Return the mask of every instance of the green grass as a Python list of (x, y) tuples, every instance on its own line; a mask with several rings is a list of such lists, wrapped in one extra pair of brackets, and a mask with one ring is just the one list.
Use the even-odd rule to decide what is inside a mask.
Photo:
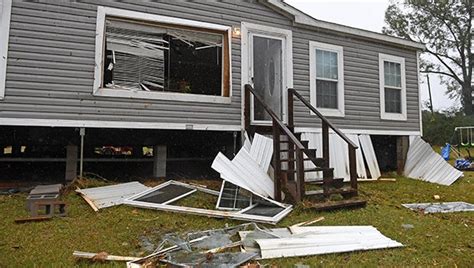
[[(465, 177), (449, 187), (398, 177), (396, 182), (372, 182), (360, 183), (361, 196), (368, 200), (368, 206), (362, 209), (318, 213), (298, 207), (277, 226), (285, 226), (321, 216), (326, 217), (318, 225), (373, 225), (385, 235), (404, 244), (405, 248), (368, 251), (297, 258), (276, 259), (260, 262), (281, 267), (292, 267), (297, 263), (322, 266), (447, 266), (472, 267), (474, 263), (474, 213), (458, 213), (423, 215), (404, 208), (400, 204), (411, 202), (435, 202), (433, 195), (441, 195), (441, 201), (463, 201), (474, 203), (474, 172), (466, 172)], [(15, 218), (27, 216), (25, 205), (26, 194), (20, 194), (0, 197), (0, 267), (55, 267), (88, 266), (92, 263), (81, 261), (75, 261), (71, 254), (75, 250), (94, 252), (106, 251), (110, 254), (136, 256), (145, 254), (139, 244), (139, 237), (143, 235), (158, 236), (171, 232), (187, 233), (193, 231), (224, 227), (241, 223), (236, 221), (162, 212), (123, 206), (114, 207), (95, 212), (77, 195), (70, 193), (65, 196), (68, 206), (68, 216), (64, 218), (56, 218), (50, 221), (19, 224), (14, 223)], [(99, 263), (93, 265), (102, 267), (111, 266), (124, 267), (124, 263)], [(404, 229), (401, 224), (414, 224), (414, 229)], [(211, 201), (203, 206), (214, 207)]]

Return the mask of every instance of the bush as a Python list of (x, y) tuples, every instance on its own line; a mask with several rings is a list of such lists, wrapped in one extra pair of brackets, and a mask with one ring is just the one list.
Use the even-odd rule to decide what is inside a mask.
[(432, 115), (430, 111), (422, 110), (423, 130), (423, 138), (428, 142), (433, 145), (444, 145), (445, 143), (458, 144), (458, 135), (460, 134), (454, 132), (455, 127), (470, 126), (474, 126), (474, 116), (465, 116), (461, 111), (455, 110), (436, 112)]

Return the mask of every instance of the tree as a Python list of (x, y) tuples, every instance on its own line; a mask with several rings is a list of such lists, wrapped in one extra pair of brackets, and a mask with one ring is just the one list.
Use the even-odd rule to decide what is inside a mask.
[(382, 29), (385, 34), (396, 36), (425, 44), (427, 50), (423, 52), (430, 60), (423, 59), (420, 64), (421, 72), (441, 75), (441, 82), (446, 85), (448, 96), (452, 98), (460, 98), (465, 115), (470, 115), (474, 113), (472, 101), (472, 93), (471, 84), (473, 61), (471, 50), (471, 38), (472, 0), (399, 0), (393, 0), (385, 12), (385, 21), (387, 25)]

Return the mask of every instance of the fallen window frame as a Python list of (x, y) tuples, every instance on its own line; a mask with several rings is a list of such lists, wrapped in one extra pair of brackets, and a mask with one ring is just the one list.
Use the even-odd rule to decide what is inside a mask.
[[(100, 6), (99, 5), (97, 14), (96, 35), (95, 65), (94, 76), (93, 95), (96, 96), (147, 99), (194, 102), (219, 103), (230, 104), (232, 94), (231, 55), (232, 27), (221, 25), (158, 15)], [(179, 28), (218, 33), (223, 34), (222, 65), (222, 83), (221, 96), (199, 94), (168, 92), (151, 92), (139, 90), (119, 90), (103, 87), (102, 86), (104, 79), (105, 47), (106, 43), (105, 36), (106, 31), (105, 27), (107, 17), (119, 18), (121, 19), (166, 25)]]
[[(220, 194), (218, 191), (211, 190), (203, 187), (171, 180), (145, 191), (125, 199), (123, 203), (132, 206), (141, 208), (162, 210), (163, 211), (183, 213), (191, 214), (210, 217), (227, 218), (238, 220), (249, 221), (273, 224), (277, 224), (282, 219), (292, 211), (292, 205), (284, 204), (251, 192), (253, 194), (268, 202), (273, 204), (284, 209), (281, 212), (272, 217), (247, 214), (244, 214), (246, 211), (256, 206), (258, 204), (253, 204), (246, 208), (238, 211), (223, 211), (172, 205), (168, 202), (167, 204), (154, 203), (150, 202), (137, 201), (139, 198), (172, 184), (190, 188), (199, 191), (216, 196)], [(189, 193), (180, 197), (176, 197), (173, 202), (177, 201), (189, 195)]]

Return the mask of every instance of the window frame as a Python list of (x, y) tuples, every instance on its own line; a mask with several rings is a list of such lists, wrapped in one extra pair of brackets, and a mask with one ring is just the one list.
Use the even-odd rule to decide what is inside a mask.
[[(380, 118), (384, 120), (403, 121), (407, 121), (407, 115), (406, 92), (406, 73), (405, 58), (397, 56), (379, 53), (379, 73), (380, 105)], [(400, 64), (401, 78), (401, 113), (390, 113), (385, 111), (385, 83), (384, 62), (389, 62), (396, 63)], [(398, 89), (399, 88), (391, 87), (390, 88)]]
[[(177, 101), (215, 103), (219, 103), (230, 104), (232, 95), (232, 62), (231, 57), (232, 27), (227, 26), (190, 20), (151, 14), (120, 9), (98, 6), (96, 28), (95, 68), (94, 73), (93, 96), (114, 97), (136, 99), (147, 99)], [(136, 90), (137, 91), (120, 90), (101, 87), (103, 79), (105, 47), (105, 21), (107, 16), (125, 19), (156, 23), (186, 27), (199, 28), (206, 30), (224, 32), (224, 44), (223, 48), (222, 83), (221, 96), (216, 96), (200, 94), (169, 92), (151, 92)], [(223, 96), (225, 92), (225, 83), (228, 83), (228, 96)]]
[[(345, 117), (344, 85), (344, 62), (343, 47), (335, 45), (313, 41), (309, 41), (310, 73), (310, 103), (319, 111), (325, 116), (332, 117)], [(330, 108), (317, 108), (317, 85), (316, 81), (317, 77), (316, 72), (316, 49), (326, 51), (333, 52), (337, 54), (338, 73), (337, 86), (337, 104), (338, 108), (334, 109)], [(335, 80), (329, 79), (325, 79), (328, 81), (333, 81)]]

